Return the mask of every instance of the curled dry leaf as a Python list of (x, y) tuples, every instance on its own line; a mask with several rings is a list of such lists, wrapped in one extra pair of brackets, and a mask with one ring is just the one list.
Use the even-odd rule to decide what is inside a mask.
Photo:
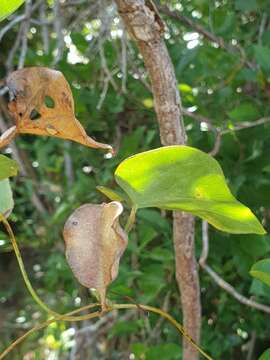
[(104, 149), (112, 151), (112, 146), (100, 143), (88, 136), (79, 121), (75, 118), (74, 111), (74, 103), (72, 93), (68, 83), (62, 73), (58, 71), (43, 67), (30, 67), (24, 69), (18, 70), (10, 74), (6, 81), (12, 99), (9, 105), (9, 109), (16, 121), (16, 126), (10, 129), (0, 137), (0, 148), (7, 145), (17, 133), (23, 133), (39, 135), (52, 136), (74, 141), (89, 147)]
[(119, 262), (121, 257), (127, 245), (127, 235), (121, 227), (119, 223), (119, 217), (123, 210), (121, 203), (116, 201), (105, 204), (98, 205), (90, 204), (85, 204), (74, 211), (65, 224), (63, 233), (66, 246), (66, 254), (67, 260), (75, 276), (81, 284), (88, 288), (95, 288), (100, 294), (102, 309), (106, 309), (106, 287), (118, 276)]

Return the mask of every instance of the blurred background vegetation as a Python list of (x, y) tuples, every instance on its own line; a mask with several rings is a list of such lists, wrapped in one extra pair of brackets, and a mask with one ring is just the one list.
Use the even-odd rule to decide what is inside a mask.
[[(132, 154), (160, 146), (158, 130), (149, 80), (135, 45), (126, 34), (112, 1), (74, 0), (30, 0), (15, 13), (0, 24), (0, 79), (19, 66), (44, 66), (59, 69), (69, 81), (74, 97), (77, 117), (90, 135), (100, 141), (112, 144), (118, 149), (117, 157), (109, 158), (101, 151), (96, 151), (76, 144), (51, 138), (40, 138), (28, 135), (18, 137), (15, 143), (2, 153), (13, 155), (22, 165), (20, 176), (12, 180), (15, 202), (15, 209), (10, 219), (18, 240), (30, 278), (42, 299), (60, 314), (89, 302), (90, 294), (78, 285), (66, 263), (62, 233), (63, 224), (73, 209), (87, 202), (99, 203), (108, 200), (96, 190), (96, 186), (103, 185), (116, 188), (112, 173), (121, 160)], [(186, 0), (178, 1), (157, 2), (162, 17), (166, 24), (165, 38), (175, 69), (185, 114), (185, 123), (189, 145), (214, 154), (224, 170), (228, 184), (237, 198), (252, 209), (269, 231), (270, 203), (270, 5), (269, 0)], [(171, 360), (178, 359), (181, 348), (178, 334), (166, 323), (154, 316), (136, 312), (111, 313), (102, 320), (77, 323), (56, 323), (30, 337), (12, 352), (9, 359), (124, 359)], [(128, 248), (121, 263), (119, 278), (110, 286), (109, 299), (126, 302), (125, 296), (131, 296), (135, 302), (160, 306), (179, 319), (180, 300), (174, 274), (175, 273), (170, 212), (161, 212), (155, 209), (139, 210), (136, 227), (130, 235)], [(270, 322), (266, 314), (241, 304), (217, 286), (206, 273), (200, 271), (203, 319), (202, 347), (216, 359), (256, 359), (269, 345)], [(210, 227), (209, 265), (243, 295), (270, 305), (270, 290), (249, 275), (250, 266), (257, 260), (270, 255), (270, 236), (225, 234)], [(0, 350), (4, 349), (8, 344), (36, 324), (47, 319), (29, 295), (24, 285), (7, 236), (0, 228)], [(7, 110), (8, 95), (1, 81), (0, 114), (0, 131), (13, 122)], [(201, 249), (201, 220), (196, 221), (196, 244), (198, 257)]]

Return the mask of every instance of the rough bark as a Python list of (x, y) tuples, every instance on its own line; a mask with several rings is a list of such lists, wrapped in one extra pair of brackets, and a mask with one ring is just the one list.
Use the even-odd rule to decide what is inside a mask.
[[(185, 144), (186, 140), (186, 135), (183, 123), (182, 116), (181, 102), (177, 86), (175, 74), (172, 63), (162, 36), (164, 27), (161, 19), (152, 1), (136, 0), (115, 0), (120, 14), (130, 35), (136, 42), (150, 77), (154, 99), (155, 109), (159, 124), (161, 141), (163, 145)], [(176, 277), (181, 294), (182, 309), (183, 313), (184, 325), (191, 337), (198, 343), (200, 338), (201, 315), (200, 294), (197, 266), (194, 251), (194, 220), (192, 216), (181, 212), (174, 212), (174, 241), (176, 268)], [(194, 360), (198, 358), (197, 352), (193, 349), (191, 345), (184, 340), (184, 345), (183, 360)]]

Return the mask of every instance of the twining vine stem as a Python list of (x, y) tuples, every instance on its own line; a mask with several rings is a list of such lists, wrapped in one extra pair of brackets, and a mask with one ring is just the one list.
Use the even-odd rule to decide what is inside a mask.
[[(105, 313), (107, 313), (115, 310), (132, 309), (144, 310), (150, 312), (157, 314), (161, 316), (169, 322), (176, 328), (178, 332), (182, 334), (192, 345), (202, 355), (208, 360), (213, 360), (213, 358), (203, 351), (193, 340), (188, 334), (180, 323), (175, 320), (172, 316), (160, 309), (150, 306), (139, 304), (113, 304), (106, 309)], [(59, 315), (49, 320), (34, 327), (28, 331), (23, 335), (11, 344), (9, 346), (0, 356), (0, 360), (4, 359), (5, 356), (9, 353), (20, 343), (33, 333), (46, 327), (52, 323), (58, 321), (72, 321), (73, 315), (81, 311), (89, 309), (98, 305), (96, 304), (92, 304), (80, 308), (68, 313), (63, 315)], [(76, 317), (77, 319), (76, 321), (93, 319), (94, 318), (100, 317), (104, 314), (100, 312), (94, 312), (80, 317)]]
[[(2, 222), (9, 235), (19, 266), (21, 272), (26, 286), (32, 297), (40, 307), (54, 317), (47, 321), (32, 328), (7, 347), (0, 355), (0, 360), (2, 359), (27, 337), (33, 333), (44, 328), (52, 323), (56, 321), (79, 321), (86, 320), (103, 316), (104, 314), (114, 310), (133, 309), (143, 310), (157, 314), (161, 316), (169, 322), (176, 328), (178, 332), (186, 338), (198, 352), (202, 354), (207, 360), (213, 360), (210, 356), (203, 351), (189, 335), (182, 325), (174, 319), (171, 315), (160, 309), (151, 306), (140, 304), (116, 304), (110, 305), (104, 310), (100, 312), (96, 312), (79, 316), (72, 316), (77, 313), (101, 305), (96, 303), (88, 305), (62, 315), (55, 312), (49, 308), (47, 306), (39, 297), (33, 288), (26, 272), (21, 254), (13, 231), (7, 219), (0, 212), (0, 223)], [(135, 221), (136, 208), (133, 206), (126, 227), (131, 228)]]

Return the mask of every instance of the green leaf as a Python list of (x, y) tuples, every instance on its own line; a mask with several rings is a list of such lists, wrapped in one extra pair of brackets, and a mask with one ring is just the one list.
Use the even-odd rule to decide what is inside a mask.
[(189, 212), (206, 220), (217, 228), (221, 230), (233, 233), (251, 233), (264, 234), (265, 231), (260, 223), (253, 213), (245, 206), (236, 200), (229, 190), (221, 168), (217, 161), (209, 155), (197, 149), (186, 146), (169, 146), (141, 153), (124, 160), (117, 168), (115, 174), (116, 181), (127, 193), (137, 208), (156, 207), (172, 210), (181, 210)]
[(18, 9), (18, 7), (24, 3), (24, 0), (1, 0), (0, 7), (0, 21), (4, 20), (7, 17), (11, 14)]
[(270, 348), (265, 351), (263, 353), (258, 360), (269, 360), (270, 358)]
[(10, 188), (10, 183), (8, 179), (6, 179), (1, 181), (0, 182), (0, 213), (7, 217), (9, 216), (14, 206), (14, 204), (11, 187)]
[(269, 299), (270, 297), (270, 287), (264, 283), (259, 280), (254, 278), (251, 284), (249, 291), (250, 294), (258, 296), (261, 296), (267, 299)]
[(128, 335), (137, 333), (140, 329), (142, 324), (142, 321), (140, 320), (131, 320), (129, 321), (119, 321), (110, 329), (109, 334), (109, 338), (123, 336), (128, 336)]
[(257, 262), (253, 265), (250, 271), (250, 275), (257, 279), (261, 280), (263, 282), (269, 286), (270, 286), (270, 259), (265, 259)]
[(72, 40), (72, 41), (77, 48), (81, 53), (85, 53), (89, 45), (88, 41), (85, 38), (81, 33), (77, 32), (71, 32), (70, 36)]
[(256, 60), (261, 67), (265, 70), (270, 70), (270, 64), (269, 60), (270, 56), (270, 48), (265, 46), (257, 45), (254, 46), (255, 56)]
[(251, 103), (244, 103), (236, 107), (228, 113), (229, 117), (234, 120), (237, 121), (250, 121), (258, 119), (261, 115), (256, 106), (255, 106)]
[(0, 155), (0, 181), (6, 178), (17, 175), (18, 170), (19, 168), (17, 162), (3, 155)]
[(253, 11), (257, 9), (258, 8), (258, 4), (257, 4), (256, 0), (236, 0), (235, 2), (235, 6), (237, 10), (246, 11)]
[(164, 344), (152, 346), (148, 349), (146, 359), (149, 360), (163, 359), (170, 360), (175, 360), (179, 359), (179, 355), (181, 352), (181, 348), (180, 346), (173, 343), (167, 343), (165, 344)]

